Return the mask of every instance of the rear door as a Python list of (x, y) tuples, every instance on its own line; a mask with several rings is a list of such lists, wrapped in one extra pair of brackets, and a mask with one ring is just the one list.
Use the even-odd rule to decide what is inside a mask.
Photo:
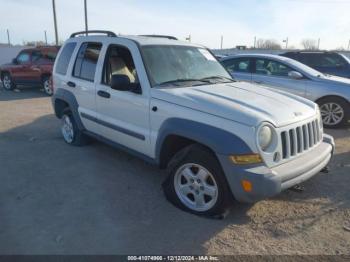
[[(151, 155), (150, 144), (149, 95), (148, 79), (143, 64), (140, 52), (136, 44), (132, 41), (120, 39), (111, 43), (105, 51), (104, 65), (102, 69), (99, 73), (99, 79), (96, 85), (96, 91), (97, 117), (100, 124), (101, 131), (101, 135), (110, 140), (144, 155)], [(111, 79), (113, 75), (122, 75), (127, 76), (132, 84), (141, 88), (141, 92), (137, 93), (130, 91), (124, 91), (116, 90), (111, 88)]]
[(237, 80), (250, 82), (252, 79), (252, 66), (251, 59), (247, 57), (239, 57), (237, 58), (228, 59), (223, 61), (222, 62), (222, 63), (227, 70), (228, 70), (232, 77), (233, 77)]
[(93, 132), (98, 134), (100, 131), (98, 123), (95, 122), (96, 116), (96, 105), (95, 96), (96, 92), (95, 87), (95, 79), (96, 69), (98, 64), (101, 57), (100, 55), (102, 47), (102, 43), (98, 42), (83, 42), (80, 46), (78, 52), (76, 53), (70, 79), (65, 83), (66, 88), (72, 92), (77, 100), (79, 106), (78, 108), (83, 124), (88, 131)]
[(297, 71), (282, 62), (264, 58), (255, 58), (254, 63), (254, 70), (252, 76), (252, 81), (260, 85), (275, 88), (284, 91), (292, 93), (304, 97), (306, 94), (306, 90), (307, 84), (309, 80), (305, 77), (301, 79), (296, 80), (289, 77), (288, 74), (291, 71)]

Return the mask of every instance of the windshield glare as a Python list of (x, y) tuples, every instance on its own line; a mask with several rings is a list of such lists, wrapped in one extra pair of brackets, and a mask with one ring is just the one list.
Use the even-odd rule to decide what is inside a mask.
[[(188, 46), (145, 46), (142, 48), (144, 61), (147, 68), (152, 86), (156, 86), (166, 82), (179, 80), (192, 79), (201, 79), (214, 76), (217, 77), (232, 78), (223, 67), (213, 56), (207, 49)], [(185, 84), (190, 84), (190, 82)]]

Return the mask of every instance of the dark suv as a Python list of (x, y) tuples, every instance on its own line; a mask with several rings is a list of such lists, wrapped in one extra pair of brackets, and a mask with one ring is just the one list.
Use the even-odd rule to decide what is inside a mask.
[(291, 58), (305, 64), (323, 73), (334, 75), (342, 77), (350, 78), (350, 60), (343, 55), (336, 52), (316, 51), (300, 51), (296, 52), (288, 52), (280, 55)]
[(51, 81), (51, 77), (54, 61), (58, 52), (59, 47), (55, 46), (50, 46), (48, 47), (38, 47), (27, 49), (20, 51), (16, 58), (12, 59), (12, 63), (6, 64), (0, 66), (0, 74), (1, 80), (3, 84), (4, 89), (8, 90), (12, 90), (18, 85), (27, 85), (34, 86), (38, 85), (44, 88), (45, 92), (49, 95), (52, 95)]

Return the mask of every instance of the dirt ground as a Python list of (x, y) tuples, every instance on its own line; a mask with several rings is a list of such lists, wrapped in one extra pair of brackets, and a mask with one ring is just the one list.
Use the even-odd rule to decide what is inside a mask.
[(125, 153), (98, 142), (85, 147), (73, 147), (64, 143), (59, 130), (59, 122), (53, 115), (50, 99), (39, 90), (27, 89), (20, 92), (6, 92), (0, 88), (0, 254), (350, 254), (350, 128), (339, 130), (325, 130), (336, 138), (337, 149), (328, 174), (321, 173), (305, 183), (303, 192), (286, 191), (276, 197), (252, 205), (236, 204), (225, 219), (219, 220), (198, 217), (178, 210), (165, 200), (161, 187), (165, 172)]

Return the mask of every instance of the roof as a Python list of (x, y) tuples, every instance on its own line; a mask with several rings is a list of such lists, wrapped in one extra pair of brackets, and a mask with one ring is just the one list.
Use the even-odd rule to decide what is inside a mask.
[(255, 53), (251, 53), (247, 54), (243, 54), (231, 55), (226, 57), (221, 60), (225, 60), (228, 59), (235, 57), (253, 57), (264, 58), (268, 58), (282, 60), (289, 60), (289, 58), (283, 57), (279, 55), (267, 54)]
[(144, 46), (151, 45), (176, 45), (183, 46), (204, 47), (202, 46), (185, 41), (176, 40), (160, 37), (145, 36), (129, 35), (119, 35), (115, 37), (114, 36), (110, 36), (94, 35), (89, 36), (81, 35), (83, 36), (78, 36), (73, 38), (69, 38), (67, 41), (71, 42), (84, 40), (85, 41), (104, 41), (107, 39), (113, 43), (113, 39), (127, 39), (136, 42), (140, 45)]

